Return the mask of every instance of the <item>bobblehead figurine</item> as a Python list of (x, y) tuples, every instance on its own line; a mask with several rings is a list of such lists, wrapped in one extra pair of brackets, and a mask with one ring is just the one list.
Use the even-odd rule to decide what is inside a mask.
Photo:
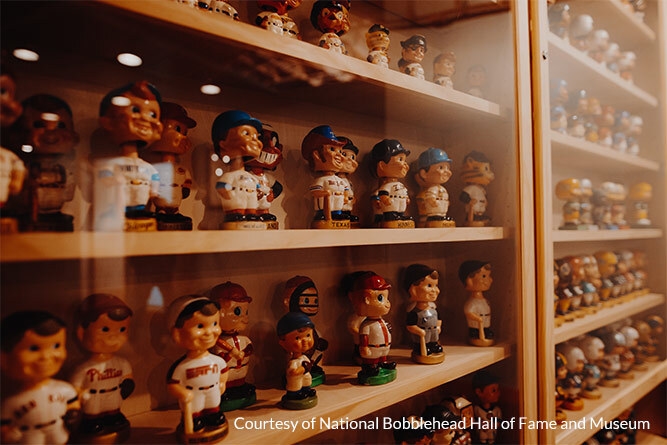
[(356, 172), (359, 164), (357, 160), (359, 152), (359, 150), (350, 139), (344, 136), (339, 136), (336, 138), (340, 141), (345, 142), (345, 144), (342, 148), (343, 160), (342, 170), (337, 175), (345, 182), (346, 192), (346, 198), (343, 205), (343, 215), (349, 215), (351, 228), (359, 228), (360, 224), (359, 217), (353, 213), (356, 201), (353, 188), (350, 179), (350, 175)]
[(437, 311), (436, 302), (440, 292), (438, 285), (439, 279), (438, 271), (428, 266), (421, 264), (412, 264), (406, 269), (403, 286), (409, 296), (409, 301), (406, 325), (407, 330), (412, 334), (413, 344), (412, 358), (415, 362), (425, 364), (436, 364), (444, 361), (445, 355), (439, 342), (439, 338), (442, 328), (442, 322)]
[(293, 19), (288, 16), (289, 11), (300, 6), (303, 0), (258, 0), (257, 3), (261, 10), (265, 12), (276, 13), (279, 17), (283, 27), (282, 34), (291, 38), (296, 38), (300, 39), (298, 27), (296, 25)]
[(490, 346), (494, 344), (494, 333), (490, 330), (491, 320), (491, 309), (488, 301), (482, 293), (489, 290), (493, 281), (491, 275), (491, 263), (482, 261), (472, 260), (461, 264), (458, 274), (460, 279), (468, 293), (468, 298), (464, 306), (464, 311), (469, 329), (468, 330), (469, 342), (476, 346)]
[(319, 175), (310, 186), (310, 192), (314, 199), (315, 215), (310, 228), (321, 229), (350, 229), (350, 216), (342, 212), (349, 193), (348, 187), (349, 183), (337, 175), (344, 170), (344, 162), (343, 147), (347, 144), (335, 136), (330, 126), (322, 125), (312, 129), (303, 139), (301, 149), (302, 157), (307, 160), (312, 171)]
[(1, 325), (1, 363), (3, 384), (7, 383), (8, 392), (3, 390), (1, 414), (1, 443), (10, 443), (47, 445), (68, 443), (70, 432), (78, 422), (80, 405), (76, 389), (68, 382), (52, 379), (58, 373), (66, 358), (66, 327), (62, 320), (45, 311), (19, 311), (3, 318)]
[(604, 356), (604, 343), (597, 337), (586, 335), (576, 341), (576, 343), (583, 353), (586, 361), (583, 372), (583, 378), (581, 395), (585, 398), (590, 399), (598, 399), (602, 396), (598, 386), (601, 376), (601, 372), (598, 363)]
[(246, 382), (250, 358), (254, 351), (253, 344), (247, 336), (241, 334), (247, 327), (249, 321), (248, 309), (252, 299), (241, 285), (227, 281), (211, 289), (211, 299), (220, 306), (220, 323), (221, 333), (213, 347), (209, 351), (223, 358), (229, 367), (226, 390), (222, 396), (221, 407), (222, 411), (230, 411), (246, 407), (256, 402), (256, 389), (254, 385)]
[[(11, 196), (17, 195), (21, 192), (26, 174), (26, 169), (22, 160), (13, 152), (0, 145), (0, 233), (14, 233), (18, 231), (18, 223), (16, 218), (6, 215), (5, 207)], [(16, 85), (13, 74), (5, 69), (0, 74), (0, 85), (1, 89), (0, 100), (0, 126), (2, 130), (0, 134), (4, 141), (8, 128), (19, 118), (22, 112), (22, 105), (15, 99)]]
[(559, 229), (562, 230), (576, 230), (580, 228), (580, 217), (581, 199), (582, 191), (580, 181), (575, 178), (567, 178), (558, 182), (556, 185), (555, 193), (558, 198), (565, 201), (562, 211), (563, 213), (563, 222)]
[(495, 175), (491, 170), (489, 159), (482, 153), (477, 151), (472, 151), (463, 159), (463, 167), (461, 173), (461, 178), (466, 185), (458, 199), (465, 204), (466, 212), (466, 226), (479, 227), (489, 226), (491, 219), (486, 213), (488, 205), (486, 187), (495, 179)]
[(310, 16), (310, 20), (313, 27), (323, 33), (319, 40), (319, 46), (333, 52), (343, 54), (347, 54), (347, 50), (340, 37), (350, 30), (350, 25), (349, 12), (351, 4), (350, 0), (316, 0), (312, 8)]
[(139, 151), (160, 139), (164, 127), (160, 119), (161, 95), (154, 86), (145, 81), (138, 81), (109, 92), (101, 101), (99, 122), (107, 137), (118, 149), (118, 156), (98, 159), (94, 163), (94, 193), (93, 197), (94, 229), (100, 231), (157, 231), (157, 224), (153, 214), (146, 209), (150, 200), (158, 196), (159, 184), (159, 175), (154, 166), (139, 157)]
[(433, 67), (434, 75), (434, 83), (449, 88), (453, 88), (453, 83), (452, 78), (456, 71), (456, 57), (453, 51), (448, 51), (439, 55), (435, 58)]
[(195, 295), (186, 295), (174, 300), (169, 306), (167, 316), (167, 324), (174, 342), (187, 350), (186, 354), (172, 364), (167, 376), (167, 389), (170, 394), (177, 398), (182, 415), (181, 420), (176, 430), (177, 437), (184, 443), (209, 443), (218, 441), (228, 434), (228, 425), (224, 413), (220, 407), (221, 399), (228, 377), (228, 366), (224, 359), (208, 352), (210, 348), (214, 347), (221, 333), (219, 307), (215, 302), (203, 296)]
[(258, 194), (260, 187), (255, 176), (245, 170), (244, 163), (259, 157), (263, 147), (260, 137), (263, 131), (261, 122), (242, 110), (229, 110), (218, 115), (212, 126), (212, 139), (215, 152), (228, 166), (216, 184), (216, 190), (220, 196), (225, 214), (224, 221), (221, 225), (221, 229), (258, 230), (266, 229), (266, 224), (262, 222), (257, 214), (259, 203)]
[(180, 105), (170, 102), (162, 102), (161, 107), (161, 121), (164, 127), (161, 139), (150, 146), (149, 150), (161, 156), (160, 162), (153, 164), (158, 171), (160, 179), (158, 195), (153, 201), (155, 207), (158, 230), (192, 230), (192, 219), (179, 213), (179, 208), (183, 200), (189, 196), (192, 188), (192, 179), (189, 171), (182, 166), (180, 157), (192, 150), (192, 144), (187, 135), (189, 130), (195, 127), (197, 123), (187, 115), (187, 111)]
[(584, 403), (580, 396), (582, 390), (583, 380), (583, 373), (585, 368), (586, 360), (583, 351), (572, 343), (566, 342), (558, 345), (557, 349), (566, 359), (566, 366), (568, 370), (567, 376), (562, 383), (565, 391), (565, 399), (563, 405), (566, 410), (578, 411), (584, 408)]
[(270, 212), (270, 208), (274, 200), (280, 196), (283, 190), (283, 186), (270, 172), (275, 171), (277, 167), (283, 159), (283, 146), (279, 141), (279, 137), (270, 124), (262, 124), (263, 128), (261, 136), (261, 141), (263, 146), (259, 157), (250, 160), (245, 163), (245, 170), (254, 175), (259, 185), (259, 196), (257, 214), (261, 220), (266, 224), (266, 228), (272, 230), (279, 230), (279, 223), (276, 216)]
[(410, 200), (407, 187), (402, 182), (410, 169), (406, 158), (411, 152), (404, 148), (398, 140), (384, 139), (375, 145), (370, 154), (370, 164), (371, 172), (379, 181), (378, 187), (371, 197), (374, 208), (374, 222), (377, 227), (386, 228), (414, 228), (415, 226), (413, 218), (405, 214)]
[(214, 12), (214, 13), (223, 15), (223, 16), (234, 20), (239, 21), (239, 15), (236, 9), (232, 6), (225, 0), (187, 0), (194, 2), (196, 6), (206, 11)]
[(364, 320), (359, 324), (355, 326), (359, 355), (361, 359), (361, 370), (357, 375), (359, 383), (365, 385), (381, 385), (395, 380), (397, 375), (396, 362), (389, 361), (388, 357), (391, 346), (391, 326), (381, 318), (389, 313), (391, 306), (389, 299), (389, 292), (391, 285), (386, 282), (384, 278), (370, 271), (353, 273), (346, 277), (347, 285), (347, 294), (354, 308), (358, 320)]
[(255, 20), (255, 24), (273, 33), (281, 36), (285, 33), (283, 28), (284, 24), (283, 20), (281, 16), (275, 12), (271, 11), (262, 11), (256, 16)]
[(417, 173), (413, 176), (421, 188), (416, 198), (419, 214), (418, 227), (440, 228), (445, 227), (455, 227), (454, 219), (446, 215), (449, 208), (449, 194), (443, 185), (452, 177), (451, 167), (452, 161), (444, 150), (437, 148), (429, 148), (419, 156), (417, 164)]
[(427, 50), (426, 38), (422, 35), (414, 35), (406, 40), (400, 42), (402, 49), (401, 54), (401, 58), (398, 62), (398, 66), (400, 71), (411, 76), (421, 79), (425, 79), (424, 69), (421, 64)]
[(79, 136), (74, 129), (72, 111), (68, 104), (60, 98), (46, 94), (37, 94), (23, 101), (23, 113), (19, 121), (22, 149), (28, 172), (26, 184), (29, 197), (26, 212), (25, 230), (34, 231), (58, 231), (69, 232), (73, 231), (73, 217), (61, 212), (62, 206), (73, 199), (75, 190), (74, 169), (74, 147), (79, 141)]
[[(303, 276), (295, 276), (288, 280), (285, 286), (283, 297), (283, 303), (286, 309), (290, 312), (299, 312), (311, 317), (317, 315), (319, 311), (319, 293), (313, 281), (309, 277)], [(311, 363), (310, 373), (312, 377), (311, 387), (317, 386), (325, 382), (325, 372), (319, 364), (322, 361), (323, 353), (328, 347), (328, 341), (320, 336), (316, 329), (313, 329), (314, 346), (303, 354), (307, 356)]]
[(635, 184), (630, 188), (629, 197), (632, 203), (632, 220), (631, 227), (636, 228), (650, 228), (652, 224), (648, 214), (649, 203), (652, 198), (652, 185), (646, 182), (640, 182)]
[(316, 390), (311, 388), (312, 378), (310, 371), (312, 363), (305, 353), (314, 347), (314, 324), (306, 314), (299, 312), (289, 312), (280, 319), (277, 325), (277, 332), (280, 346), (290, 355), (286, 371), (286, 393), (281, 400), (281, 406), (286, 409), (299, 410), (315, 407), (318, 401)]
[(568, 36), (569, 26), (571, 21), (570, 8), (569, 4), (565, 3), (556, 3), (550, 5), (548, 9), (548, 18), (550, 31), (554, 34), (563, 39), (568, 40)]
[(69, 381), (77, 388), (81, 398), (82, 418), (75, 440), (80, 443), (122, 443), (130, 437), (130, 423), (120, 410), (122, 401), (130, 396), (135, 386), (129, 361), (114, 354), (127, 342), (130, 323), (133, 312), (121, 299), (109, 294), (92, 294), (81, 303), (76, 314), (76, 335), (82, 346), (89, 353), (88, 360), (76, 367)]
[(447, 397), (441, 402), (444, 406), (462, 421), (463, 425), (457, 423), (465, 428), (457, 428), (452, 444), (459, 445), (470, 445), (472, 442), (472, 423), (474, 415), (474, 411), (473, 404), (465, 397), (461, 395), (455, 397)]
[(390, 44), (390, 40), (389, 36), (390, 32), (387, 28), (380, 24), (374, 24), (369, 29), (365, 36), (367, 45), (369, 52), (367, 57), (367, 61), (385, 68), (389, 68), (389, 63), (390, 59), (388, 52)]
[(500, 393), (498, 378), (485, 370), (481, 370), (473, 375), (472, 384), (478, 403), (474, 405), (474, 409), (475, 417), (481, 420), (481, 427), (476, 431), (477, 439), (475, 443), (484, 444), (492, 444), (496, 443), (497, 433), (497, 425), (502, 418), (502, 412), (498, 404)]
[(468, 69), (466, 77), (468, 88), (467, 93), (473, 96), (480, 98), (485, 98), (485, 88), (487, 80), (487, 76), (486, 69), (481, 65), (475, 65)]

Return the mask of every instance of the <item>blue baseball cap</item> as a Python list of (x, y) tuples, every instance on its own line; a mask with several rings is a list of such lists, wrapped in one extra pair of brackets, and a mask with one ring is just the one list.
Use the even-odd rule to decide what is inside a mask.
[(452, 159), (448, 157), (447, 153), (442, 149), (430, 147), (425, 152), (421, 153), (418, 159), (418, 169), (422, 170), (421, 169), (429, 167), (432, 165), (438, 164), (443, 162), (447, 162), (451, 163)]

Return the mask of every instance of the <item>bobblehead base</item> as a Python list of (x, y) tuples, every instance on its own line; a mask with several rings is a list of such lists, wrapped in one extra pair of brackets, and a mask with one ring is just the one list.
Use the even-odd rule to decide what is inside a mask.
[(312, 221), (311, 226), (312, 229), (350, 229), (351, 225), (349, 220), (336, 220), (332, 219), (330, 220), (316, 220)]
[(391, 382), (395, 380), (397, 376), (397, 370), (393, 369), (379, 368), (377, 375), (369, 375), (362, 371), (358, 372), (357, 376), (359, 384), (373, 386), (385, 384)]
[(469, 338), (469, 343), (475, 346), (485, 347), (494, 345), (495, 341), (493, 339), (489, 339)]
[(255, 403), (257, 399), (256, 396), (256, 390), (255, 386), (245, 382), (243, 385), (237, 386), (227, 386), (226, 390), (221, 399), (220, 408), (223, 412), (228, 412), (247, 407)]
[(179, 424), (176, 430), (176, 436), (180, 442), (186, 445), (190, 444), (213, 443), (217, 442), (226, 437), (229, 431), (228, 424), (226, 421), (224, 424), (217, 428), (212, 430), (205, 430), (188, 434), (185, 433), (182, 423)]
[(285, 397), (281, 400), (280, 405), (282, 408), (290, 410), (303, 410), (312, 408), (317, 406), (318, 400), (317, 394), (303, 399), (292, 400)]
[(425, 355), (413, 351), (411, 355), (411, 359), (415, 362), (421, 364), (425, 364), (429, 365), (434, 364), (438, 364), (444, 362), (445, 358), (445, 352), (436, 353)]
[(93, 434), (78, 433), (73, 438), (72, 443), (77, 444), (93, 444), (98, 445), (117, 444), (126, 442), (129, 439), (131, 430), (129, 422), (126, 422), (126, 425), (114, 432), (107, 433)]
[(456, 224), (454, 220), (433, 220), (429, 221), (425, 221), (422, 226), (420, 223), (420, 227), (427, 228), (449, 228), (456, 227)]
[(267, 224), (262, 221), (226, 221), (220, 224), (220, 229), (225, 230), (267, 230)]
[(124, 232), (142, 232), (157, 231), (157, 222), (155, 218), (131, 218), (133, 219), (126, 218), (124, 224)]
[(192, 219), (179, 214), (171, 215), (157, 213), (156, 217), (157, 223), (157, 231), (193, 231), (193, 226)]
[(377, 228), (387, 228), (408, 229), (415, 228), (415, 224), (413, 220), (391, 220), (389, 221), (382, 221), (377, 224)]

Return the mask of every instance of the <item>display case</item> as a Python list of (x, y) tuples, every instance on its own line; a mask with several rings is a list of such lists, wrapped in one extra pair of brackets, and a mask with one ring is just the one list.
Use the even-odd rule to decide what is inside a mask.
[[(193, 219), (192, 231), (102, 232), (90, 229), (90, 205), (80, 184), (62, 212), (74, 215), (74, 232), (2, 234), (2, 314), (36, 307), (56, 313), (71, 325), (75, 307), (91, 293), (111, 293), (123, 299), (134, 311), (129, 343), (120, 351), (133, 365), (136, 391), (122, 406), (132, 425), (130, 443), (170, 443), (181, 413), (165, 389), (169, 365), (184, 352), (170, 342), (165, 319), (166, 306), (183, 294), (209, 294), (211, 288), (228, 280), (242, 285), (252, 298), (247, 334), (254, 346), (247, 379), (258, 387), (256, 405), (228, 413), (229, 443), (351, 441), (391, 442), (392, 429), (344, 430), (329, 422), (374, 418), (401, 418), (420, 413), (426, 405), (461, 393), (473, 398), (470, 380), (475, 371), (488, 368), (500, 378), (503, 416), (536, 418), (535, 325), (535, 292), (532, 154), (528, 10), (523, 2), (475, 2), (465, 8), (458, 2), (417, 2), (354, 1), (351, 7), (351, 31), (341, 37), (349, 54), (338, 54), (317, 46), (319, 35), (307, 19), (314, 2), (306, 1), (289, 13), (301, 32), (301, 40), (278, 36), (253, 24), (259, 9), (255, 2), (229, 2), (239, 11), (239, 21), (179, 1), (135, 2), (107, 0), (95, 2), (12, 2), (2, 5), (2, 54), (22, 47), (39, 53), (39, 61), (3, 60), (16, 76), (20, 100), (38, 93), (56, 94), (70, 104), (80, 138), (75, 157), (83, 175), (100, 142), (98, 112), (101, 99), (110, 90), (131, 81), (147, 80), (158, 88), (164, 100), (181, 104), (198, 124), (188, 133), (194, 149), (183, 157), (183, 165), (192, 172), (193, 191), (182, 203), (179, 211)], [(223, 214), (215, 183), (228, 166), (214, 151), (210, 133), (217, 114), (237, 108), (274, 127), (284, 148), (283, 160), (274, 173), (285, 189), (272, 205), (280, 230), (220, 230)], [(456, 221), (456, 228), (373, 228), (372, 196), (376, 181), (369, 172), (370, 149), (382, 139), (398, 139), (409, 151), (411, 164), (429, 147), (442, 148), (451, 157), (453, 176), (446, 186), (450, 199), (449, 215)], [(276, 335), (276, 323), (284, 313), (281, 294), (287, 280), (296, 275), (308, 275), (319, 289), (320, 311), (314, 319), (317, 329), (330, 342), (322, 363), (328, 378), (317, 390), (320, 400), (315, 408), (294, 412), (279, 408), (285, 359)], [(346, 273), (371, 269), (390, 282), (393, 307), (387, 318), (394, 327), (391, 357), (397, 361), (398, 379), (383, 386), (357, 385), (352, 338), (345, 325), (353, 310), (340, 285)], [(309, 130), (324, 123), (359, 147), (360, 168), (352, 177), (361, 229), (308, 229), (314, 213), (308, 189), (313, 177), (299, 149)], [(444, 362), (436, 365), (415, 364), (410, 359), (410, 341), (405, 326), (407, 295), (402, 286), (404, 269), (413, 262), (427, 264), (440, 272), (440, 295), (437, 305), (443, 324)], [(466, 291), (458, 276), (459, 265), (472, 258), (493, 264), (493, 286), (487, 294), (493, 311), (494, 346), (480, 347), (467, 345), (467, 326), (463, 313)], [(465, 228), (466, 207), (458, 198), (466, 184), (461, 177), (465, 155), (474, 150), (486, 154), (496, 178), (487, 188), (489, 225)], [(398, 71), (402, 42), (418, 33), (428, 40), (423, 80)], [(390, 29), (389, 69), (368, 62), (364, 34), (376, 22)], [(447, 50), (457, 54), (452, 89), (432, 82), (434, 57)], [(535, 443), (537, 431), (509, 429), (499, 432), (499, 441)], [(488, 74), (480, 92), (466, 83), (467, 71), (482, 64)], [(83, 356), (72, 335), (69, 355), (60, 376), (66, 378)], [(405, 181), (413, 198), (407, 213), (417, 215), (414, 165)], [(125, 52), (141, 56), (142, 66), (120, 66), (115, 56)], [(269, 426), (288, 419), (300, 424), (288, 432)], [(220, 87), (220, 95), (205, 95), (199, 91), (206, 83)]]
[[(601, 429), (589, 419), (612, 419), (636, 403), (638, 413), (653, 419), (651, 425), (660, 435), (664, 429), (664, 406), (664, 388), (661, 384), (666, 377), (664, 333), (659, 335), (659, 360), (614, 388), (600, 386), (600, 399), (583, 399), (583, 409), (576, 411), (559, 408), (554, 394), (556, 386), (555, 353), (568, 345), (579, 345), (583, 335), (599, 335), (627, 324), (644, 320), (650, 315), (665, 316), (665, 212), (666, 104), (665, 81), (665, 3), (658, 1), (646, 2), (644, 11), (637, 11), (627, 2), (611, 1), (537, 2), (531, 4), (533, 55), (533, 95), (537, 119), (535, 127), (538, 269), (538, 322), (539, 410), (541, 419), (554, 419), (564, 415), (572, 426), (541, 431), (540, 443), (581, 443)], [(597, 254), (598, 258), (623, 251), (641, 252), (646, 255), (646, 271), (649, 277), (641, 292), (620, 293), (626, 297), (582, 305), (568, 317), (560, 303), (566, 299), (565, 291), (558, 297), (554, 288), (554, 261), (561, 265), (572, 257)], [(592, 205), (593, 211), (605, 215), (604, 201), (596, 200), (607, 186), (603, 183), (623, 184), (629, 194), (617, 202), (627, 205), (627, 221), (585, 220), (586, 205)], [(606, 49), (616, 42), (619, 53), (634, 52), (636, 63), (631, 76), (619, 69), (616, 54), (596, 59), (594, 43), (593, 34), (599, 30), (607, 31)], [(649, 206), (650, 224), (637, 224), (633, 213), (637, 207), (630, 190), (637, 183), (650, 183), (653, 193)], [(639, 150), (632, 150), (619, 121), (623, 116), (639, 116), (644, 121)], [(591, 186), (596, 195), (586, 199), (581, 193), (574, 199), (563, 191), (573, 179), (590, 181), (578, 190)], [(583, 47), (574, 27), (584, 15), (592, 18), (592, 29)], [(569, 11), (570, 27), (558, 26), (564, 8)], [(616, 119), (603, 120), (604, 107), (613, 107)], [(556, 121), (564, 110), (569, 121), (563, 125)], [(589, 126), (582, 133), (576, 130), (577, 121)], [(645, 409), (651, 405), (658, 412), (655, 417)], [(570, 96), (565, 99), (561, 90), (564, 85)], [(613, 274), (621, 273), (619, 264), (614, 266)], [(606, 291), (598, 287), (599, 295)]]

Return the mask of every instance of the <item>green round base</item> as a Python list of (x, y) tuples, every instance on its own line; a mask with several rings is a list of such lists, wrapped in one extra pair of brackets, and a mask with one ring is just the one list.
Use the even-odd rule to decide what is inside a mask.
[(281, 406), (286, 409), (293, 410), (302, 410), (312, 408), (316, 406), (318, 402), (318, 398), (316, 395), (314, 396), (299, 400), (281, 400)]
[(251, 396), (235, 399), (230, 399), (221, 401), (220, 408), (223, 412), (227, 412), (236, 410), (244, 408), (253, 404), (256, 402), (256, 394), (252, 394)]
[(396, 379), (397, 375), (397, 370), (395, 369), (390, 370), (388, 369), (380, 368), (379, 373), (373, 376), (368, 376), (364, 375), (361, 370), (357, 375), (358, 377), (358, 382), (363, 385), (370, 385), (372, 386), (385, 384), (390, 382)]

